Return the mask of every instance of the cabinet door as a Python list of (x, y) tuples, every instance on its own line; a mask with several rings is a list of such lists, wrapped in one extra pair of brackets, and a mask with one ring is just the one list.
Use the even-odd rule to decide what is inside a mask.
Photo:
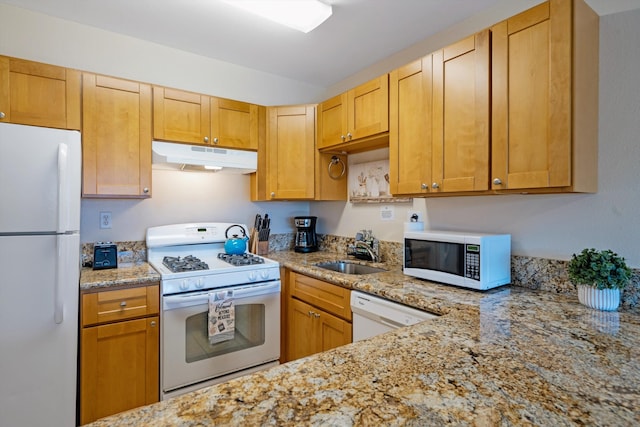
[(228, 148), (234, 148), (248, 150), (258, 150), (258, 106), (243, 102), (219, 98), (211, 97), (210, 103), (211, 115), (211, 141), (212, 145)]
[(571, 127), (572, 123), (571, 100), (572, 70), (571, 23), (572, 1), (551, 0), (492, 27), (492, 190), (560, 187), (571, 185)]
[(85, 424), (103, 417), (158, 401), (159, 397), (159, 337), (158, 316), (136, 320), (132, 320), (82, 329), (81, 335), (80, 376), (80, 423)]
[(390, 72), (390, 132), (389, 136), (390, 188), (392, 194), (404, 194), (427, 193), (430, 185), (431, 177), (432, 153), (432, 116), (431, 112), (432, 98), (432, 57), (430, 55)]
[(81, 88), (79, 71), (45, 64), (8, 57), (0, 56), (0, 121), (29, 125), (78, 130), (80, 129), (80, 98)]
[(490, 105), (489, 98), (490, 76), (490, 32), (486, 30), (434, 53), (433, 61), (433, 165), (431, 191), (442, 192), (477, 191), (489, 189), (489, 165)]
[(352, 324), (329, 313), (295, 298), (289, 298), (288, 334), (288, 351), (287, 360), (290, 361), (320, 352), (332, 349), (352, 342)]
[(288, 339), (287, 348), (288, 352), (287, 357), (287, 361), (298, 359), (321, 351), (316, 334), (316, 324), (315, 319), (312, 314), (314, 307), (306, 303), (294, 298), (289, 298), (288, 305), (288, 330), (287, 335)]
[(347, 94), (345, 93), (325, 101), (318, 106), (318, 121), (319, 135), (316, 148), (320, 149), (340, 144), (347, 141)]
[(151, 197), (151, 87), (145, 84), (86, 73), (83, 76), (83, 197)]
[(313, 199), (314, 193), (315, 106), (301, 106), (279, 107), (269, 108), (268, 135), (268, 189), (270, 199)]
[(347, 141), (363, 138), (387, 131), (389, 130), (389, 93), (388, 74), (383, 75), (348, 91), (347, 96), (348, 116), (347, 120), (348, 126)]
[(321, 351), (326, 351), (352, 342), (352, 324), (346, 321), (321, 310), (315, 309), (312, 314), (316, 323), (316, 333), (319, 341), (318, 346)]
[(153, 86), (153, 118), (154, 122), (153, 135), (154, 139), (195, 144), (208, 144), (210, 140), (210, 100), (208, 96), (172, 89)]

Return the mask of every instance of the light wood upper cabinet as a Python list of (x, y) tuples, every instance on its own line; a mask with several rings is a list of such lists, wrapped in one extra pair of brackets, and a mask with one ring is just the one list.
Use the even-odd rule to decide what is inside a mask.
[(162, 87), (153, 86), (153, 135), (154, 139), (195, 144), (208, 144), (210, 136), (210, 100), (209, 96)]
[(432, 76), (433, 68), (431, 55), (430, 55), (390, 72), (390, 107), (389, 160), (390, 190), (392, 194), (405, 194), (428, 193), (431, 181), (432, 159)]
[(315, 106), (309, 105), (299, 105), (301, 106), (271, 107), (267, 109), (268, 118), (267, 125), (267, 166), (268, 170), (267, 183), (268, 200), (285, 199), (314, 199), (315, 158)]
[(211, 137), (210, 141), (212, 145), (228, 148), (232, 148), (258, 151), (258, 106), (243, 102), (219, 98), (211, 97)]
[(161, 87), (153, 87), (153, 97), (154, 139), (185, 143), (207, 145), (246, 150), (258, 150), (258, 106), (248, 103)]
[(0, 122), (7, 122), (19, 124), (77, 130), (80, 130), (80, 102), (81, 84), (79, 71), (10, 57), (0, 56)]
[(491, 28), (493, 40), (492, 68), (492, 190), (511, 190), (574, 191), (595, 192), (597, 187), (598, 59), (599, 17), (582, 1), (550, 0), (500, 23)]
[(327, 100), (318, 105), (318, 119), (319, 137), (317, 143), (318, 149), (334, 146), (347, 141), (348, 126), (347, 97), (347, 93), (343, 93)]
[(489, 186), (489, 130), (490, 45), (489, 31), (486, 30), (393, 71), (390, 76), (390, 187), (392, 194), (436, 194), (487, 190)]
[(83, 148), (83, 197), (106, 197), (145, 198), (151, 196), (151, 86), (146, 84), (87, 73), (83, 73), (83, 126), (82, 130)]
[[(318, 142), (318, 149), (323, 149), (331, 147), (359, 150), (381, 146), (380, 140), (357, 142), (389, 131), (389, 85), (388, 74), (379, 77), (326, 101), (319, 105), (319, 124), (321, 137)], [(388, 144), (388, 140), (384, 139), (384, 145)]]
[(490, 32), (486, 30), (433, 53), (433, 92), (432, 129), (433, 133), (432, 168), (432, 181), (430, 185), (430, 192), (460, 192), (489, 190), (490, 108)]

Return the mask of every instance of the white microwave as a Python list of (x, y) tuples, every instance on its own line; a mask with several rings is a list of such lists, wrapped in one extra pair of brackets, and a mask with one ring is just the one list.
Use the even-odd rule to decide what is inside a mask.
[(484, 234), (461, 232), (439, 231), (413, 231), (404, 233), (404, 248), (403, 271), (406, 275), (447, 284), (480, 290), (485, 290), (511, 283), (511, 236), (507, 234)]

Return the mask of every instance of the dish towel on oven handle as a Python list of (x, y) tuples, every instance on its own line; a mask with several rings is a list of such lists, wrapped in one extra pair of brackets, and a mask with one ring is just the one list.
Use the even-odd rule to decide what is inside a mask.
[(233, 296), (233, 290), (217, 291), (209, 293), (208, 328), (208, 335), (210, 344), (214, 344), (234, 339), (235, 321), (235, 310)]

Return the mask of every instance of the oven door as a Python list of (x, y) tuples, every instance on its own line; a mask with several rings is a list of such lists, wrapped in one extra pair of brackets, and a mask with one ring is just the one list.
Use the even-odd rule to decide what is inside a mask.
[[(163, 296), (161, 355), (161, 381), (163, 394), (180, 388), (279, 359), (280, 347), (280, 280), (249, 285), (243, 285), (226, 288), (234, 290), (235, 322), (234, 339), (213, 344), (209, 344), (208, 331), (208, 307), (209, 291)], [(223, 289), (215, 289), (210, 292), (218, 292)]]

